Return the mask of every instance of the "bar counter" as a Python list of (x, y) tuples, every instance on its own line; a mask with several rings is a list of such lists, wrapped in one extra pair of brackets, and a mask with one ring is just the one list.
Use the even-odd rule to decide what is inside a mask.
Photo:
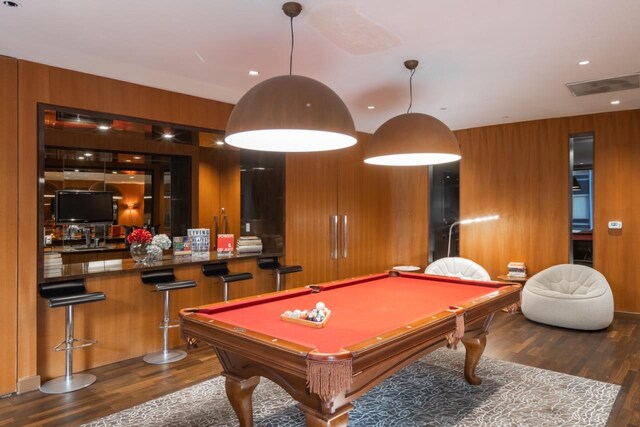
[(170, 267), (193, 265), (199, 265), (207, 263), (230, 261), (242, 259), (256, 259), (261, 257), (280, 256), (282, 254), (266, 253), (255, 253), (226, 255), (215, 252), (211, 252), (198, 255), (183, 255), (177, 256), (165, 255), (162, 261), (150, 263), (139, 263), (130, 258), (124, 259), (114, 259), (102, 261), (96, 261), (68, 264), (64, 264), (60, 266), (50, 267), (44, 268), (43, 283), (61, 280), (84, 278), (88, 278), (94, 276), (103, 276), (160, 269)]
[[(154, 352), (162, 349), (162, 333), (158, 327), (163, 315), (163, 296), (141, 281), (141, 272), (155, 269), (172, 268), (178, 281), (192, 280), (197, 283), (197, 287), (171, 292), (170, 314), (172, 319), (177, 319), (180, 309), (223, 301), (223, 286), (218, 278), (205, 276), (202, 271), (202, 264), (209, 263), (228, 262), (228, 269), (234, 273), (251, 273), (254, 278), (231, 284), (229, 288), (229, 298), (234, 299), (272, 292), (276, 290), (276, 278), (273, 270), (264, 270), (259, 268), (256, 258), (273, 255), (268, 253), (219, 256), (215, 251), (201, 256), (165, 256), (162, 261), (144, 265), (129, 258), (68, 264), (46, 269), (42, 282), (51, 282), (70, 279), (84, 279), (88, 292), (104, 292), (106, 300), (93, 304), (80, 304), (74, 310), (75, 335), (95, 339), (99, 343), (74, 354), (74, 368), (77, 372)], [(51, 349), (64, 338), (65, 310), (49, 307), (46, 298), (38, 298), (38, 372), (44, 380), (64, 375), (64, 355)], [(180, 339), (178, 328), (172, 328), (169, 334), (169, 348), (185, 345)]]

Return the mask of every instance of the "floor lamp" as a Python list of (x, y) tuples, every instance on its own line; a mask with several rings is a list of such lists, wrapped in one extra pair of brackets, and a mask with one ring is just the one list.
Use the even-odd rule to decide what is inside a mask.
[(475, 218), (460, 220), (454, 222), (450, 227), (449, 231), (448, 246), (447, 257), (450, 257), (451, 244), (452, 230), (454, 226), (461, 224), (468, 224), (482, 222), (495, 220), (499, 219), (499, 215), (491, 215), (489, 216), (479, 217)]

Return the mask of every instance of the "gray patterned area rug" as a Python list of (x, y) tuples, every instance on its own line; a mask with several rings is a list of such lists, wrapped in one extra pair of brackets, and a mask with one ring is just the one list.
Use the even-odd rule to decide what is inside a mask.
[[(484, 380), (480, 386), (471, 386), (463, 379), (464, 352), (440, 349), (395, 374), (354, 403), (355, 409), (350, 412), (350, 426), (368, 427), (379, 426), (578, 426), (604, 426), (620, 388), (616, 385), (482, 357), (476, 373)], [(92, 422), (85, 426), (237, 426), (238, 422), (224, 392), (224, 378), (218, 377)], [(263, 378), (254, 393), (254, 420), (257, 427), (282, 427), (305, 426), (305, 420), (293, 401), (280, 387)]]

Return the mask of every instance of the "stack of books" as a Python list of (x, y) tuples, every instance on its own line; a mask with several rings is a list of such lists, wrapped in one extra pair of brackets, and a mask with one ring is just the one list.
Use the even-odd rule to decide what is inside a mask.
[(517, 278), (523, 278), (527, 277), (526, 268), (526, 266), (524, 262), (509, 262), (508, 267), (508, 275), (506, 276)]
[(263, 246), (262, 241), (259, 237), (255, 236), (242, 236), (237, 239), (237, 254), (248, 253), (258, 253), (262, 252)]

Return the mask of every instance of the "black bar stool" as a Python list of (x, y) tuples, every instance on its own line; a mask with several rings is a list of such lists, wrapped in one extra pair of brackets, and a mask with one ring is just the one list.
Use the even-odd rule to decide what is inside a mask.
[[(89, 374), (73, 374), (73, 350), (93, 345), (98, 341), (77, 338), (73, 338), (74, 322), (73, 309), (74, 305), (106, 300), (105, 294), (101, 292), (87, 293), (85, 286), (84, 279), (71, 280), (45, 283), (39, 285), (39, 292), (41, 297), (48, 299), (50, 308), (66, 307), (66, 338), (55, 347), (54, 351), (65, 351), (65, 376), (50, 380), (41, 385), (40, 391), (49, 394), (56, 394), (70, 392), (84, 388), (96, 382), (96, 376)], [(73, 343), (82, 343), (77, 345)]]
[(282, 289), (282, 280), (284, 279), (284, 275), (297, 272), (301, 272), (303, 270), (300, 265), (284, 266), (279, 263), (278, 257), (264, 257), (262, 258), (258, 258), (258, 267), (262, 269), (270, 269), (276, 271), (276, 290), (279, 291)]
[(239, 281), (252, 279), (253, 275), (249, 272), (237, 273), (231, 273), (228, 268), (228, 264), (225, 262), (220, 263), (206, 264), (202, 265), (202, 273), (208, 277), (219, 277), (223, 284), (224, 296), (224, 301), (228, 301), (228, 289), (229, 283)]
[(159, 270), (141, 272), (141, 279), (144, 284), (153, 285), (155, 292), (164, 292), (164, 312), (163, 319), (158, 327), (163, 329), (163, 349), (158, 352), (147, 354), (143, 359), (146, 363), (153, 364), (163, 364), (170, 363), (181, 360), (186, 357), (187, 353), (178, 349), (168, 350), (168, 333), (170, 328), (179, 327), (178, 321), (171, 321), (169, 312), (170, 302), (170, 291), (196, 287), (197, 283), (193, 280), (181, 281), (177, 281), (172, 268)]

